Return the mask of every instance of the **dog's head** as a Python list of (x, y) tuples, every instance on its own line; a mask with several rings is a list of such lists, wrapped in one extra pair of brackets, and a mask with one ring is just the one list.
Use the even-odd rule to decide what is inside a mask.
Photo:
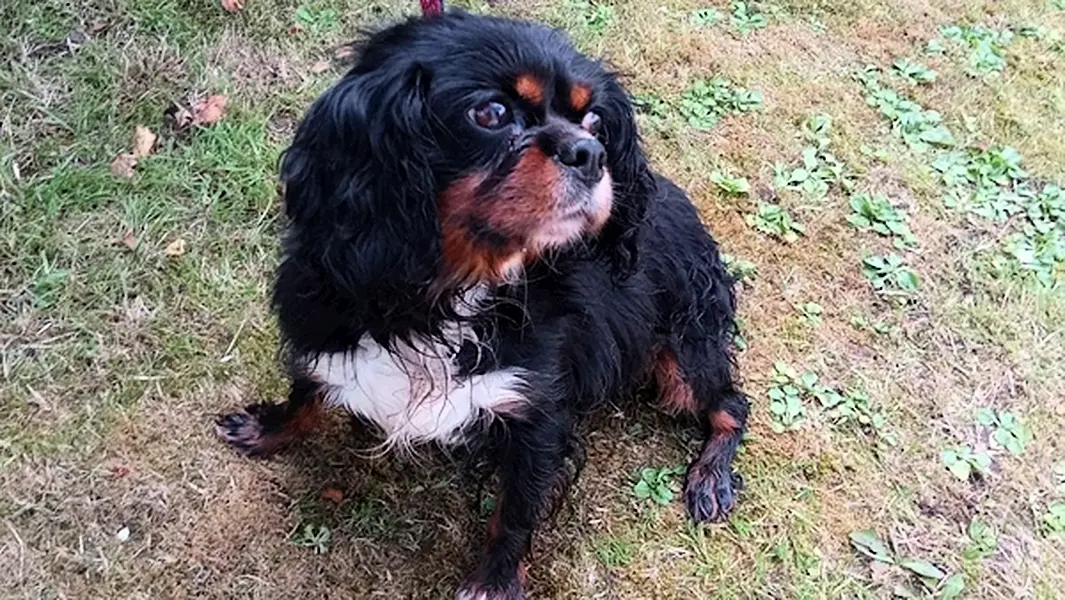
[(635, 262), (636, 232), (654, 183), (641, 151), (629, 99), (613, 74), (575, 50), (561, 33), (535, 24), (453, 13), (407, 21), (368, 37), (352, 70), (315, 102), (303, 120), (281, 166), (286, 209), (292, 229), (309, 251), (319, 256), (337, 284), (352, 294), (381, 294), (396, 298), (447, 293), (480, 283), (506, 283), (532, 262), (577, 252), (606, 259), (617, 274), (624, 275)]

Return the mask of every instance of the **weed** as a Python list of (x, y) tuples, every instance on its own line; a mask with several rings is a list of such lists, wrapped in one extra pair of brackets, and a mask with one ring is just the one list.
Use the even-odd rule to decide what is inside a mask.
[(880, 409), (873, 406), (869, 397), (866, 393), (855, 390), (848, 390), (841, 394), (828, 389), (817, 395), (826, 415), (836, 426), (851, 427), (856, 427), (868, 434), (874, 435), (880, 448), (888, 446), (896, 446), (898, 442), (897, 438), (887, 430), (887, 418)]
[(711, 182), (728, 195), (746, 195), (750, 193), (751, 189), (749, 181), (743, 177), (734, 177), (724, 174), (719, 171), (714, 171), (709, 178)]
[[(806, 371), (801, 374), (785, 362), (779, 361), (774, 364), (771, 376), (772, 385), (768, 391), (770, 400), (771, 426), (775, 433), (781, 433), (789, 429), (794, 429), (804, 418), (806, 414), (804, 398), (814, 398), (842, 423), (848, 422), (850, 418), (846, 412), (853, 404), (848, 404), (849, 395), (845, 397), (832, 388), (819, 383), (819, 377), (814, 371)], [(866, 399), (865, 408), (855, 410), (851, 414), (856, 417), (859, 411), (869, 417), (873, 414)], [(877, 421), (882, 425), (883, 421), (881, 416)]]
[(696, 26), (705, 27), (711, 26), (716, 24), (722, 20), (724, 16), (720, 11), (714, 8), (703, 8), (692, 11), (689, 15), (689, 21)]
[(966, 209), (981, 217), (998, 221), (1003, 221), (1022, 210), (1023, 184), (1028, 174), (1021, 168), (1021, 155), (1014, 149), (1007, 146), (992, 146), (985, 149), (974, 148), (942, 153), (932, 162), (933, 169), (939, 173), (941, 181), (948, 189), (947, 205), (953, 208)]
[(991, 440), (993, 445), (1004, 448), (1015, 456), (1021, 455), (1032, 439), (1032, 431), (1022, 423), (1014, 413), (1005, 411), (999, 412), (989, 408), (984, 408), (977, 411), (977, 421), (982, 425), (993, 429)]
[(893, 242), (896, 248), (903, 249), (917, 245), (916, 238), (908, 226), (905, 215), (884, 196), (879, 194), (872, 196), (866, 192), (851, 196), (850, 203), (853, 213), (847, 217), (847, 222), (861, 230), (871, 230), (880, 235), (893, 238)]
[(33, 278), (32, 291), (33, 303), (36, 308), (47, 308), (53, 305), (60, 297), (70, 276), (70, 270), (56, 268), (54, 264), (42, 256), (42, 261)]
[(919, 280), (915, 272), (904, 264), (903, 259), (894, 253), (883, 256), (875, 255), (863, 259), (863, 273), (870, 282), (873, 288), (880, 293), (888, 295), (905, 296), (917, 291), (919, 287)]
[(880, 540), (875, 531), (868, 529), (853, 532), (848, 536), (854, 548), (864, 555), (878, 562), (889, 564), (894, 564), (895, 560), (893, 554), (886, 545)]
[(631, 542), (610, 536), (600, 536), (593, 542), (596, 555), (600, 562), (609, 567), (613, 567), (626, 566), (632, 562), (635, 552), (634, 546)]
[(592, 9), (586, 17), (587, 26), (589, 30), (600, 34), (614, 19), (614, 10), (612, 6), (597, 2), (592, 4)]
[(498, 505), (496, 498), (491, 495), (487, 495), (480, 501), (479, 512), (481, 516), (487, 518), (493, 513)]
[(602, 2), (590, 0), (569, 0), (568, 4), (570, 9), (579, 16), (579, 23), (589, 32), (595, 34), (601, 34), (605, 31), (607, 27), (613, 23), (615, 15), (613, 6)]
[(1022, 156), (1010, 146), (989, 146), (941, 153), (931, 165), (947, 188), (945, 205), (994, 221), (1003, 222), (1022, 214), (1015, 231), (1006, 237), (1001, 248), (1003, 259), (998, 267), (1005, 272), (1016, 270), (1033, 273), (1037, 281), (1046, 286), (1054, 285), (1065, 262), (1065, 195), (1059, 185), (1047, 182), (1040, 191), (1032, 184), (1027, 173), (1021, 166)]
[(729, 273), (735, 282), (740, 282), (753, 279), (757, 273), (757, 264), (751, 261), (726, 253), (721, 253), (721, 259)]
[(984, 451), (976, 452), (967, 444), (955, 448), (943, 450), (940, 454), (941, 461), (954, 476), (962, 481), (968, 481), (974, 472), (981, 475), (988, 475), (991, 459)]
[(883, 321), (870, 322), (865, 316), (859, 314), (852, 316), (850, 322), (852, 326), (860, 330), (867, 331), (880, 335), (889, 334), (894, 328), (891, 324)]
[(925, 45), (924, 52), (929, 55), (941, 55), (946, 54), (947, 50), (946, 46), (937, 38), (933, 38)]
[(749, 346), (749, 343), (746, 337), (745, 328), (741, 318), (737, 317), (736, 324), (736, 330), (733, 334), (732, 343), (737, 352), (743, 352), (747, 350)]
[(979, 560), (995, 553), (998, 546), (998, 536), (995, 530), (988, 524), (974, 518), (968, 526), (966, 533), (968, 539), (968, 543), (963, 551), (963, 557), (967, 560)]
[(902, 138), (911, 149), (918, 152), (925, 152), (937, 147), (952, 147), (955, 143), (955, 139), (949, 129), (942, 124), (942, 116), (937, 111), (924, 109), (921, 105), (903, 96), (895, 90), (882, 86), (879, 80), (879, 70), (874, 67), (867, 67), (855, 76), (865, 89), (867, 103), (877, 108), (892, 124), (893, 131)]
[(1021, 197), (1027, 199), (1023, 208), (1025, 218), (1020, 225), (1020, 229), (1008, 237), (1003, 246), (1003, 253), (1015, 262), (1020, 269), (1034, 273), (1036, 280), (1048, 287), (1054, 285), (1060, 278), (1065, 261), (1065, 192), (1055, 184), (1048, 184), (1035, 196), (1025, 193)]
[(300, 5), (295, 12), (295, 20), (300, 27), (317, 33), (327, 32), (336, 30), (340, 28), (339, 14), (335, 9), (327, 8), (316, 9), (308, 5)]
[(313, 548), (315, 554), (324, 554), (329, 551), (332, 535), (331, 529), (324, 525), (305, 524), (297, 533), (291, 536), (292, 543), (298, 546), (303, 547)]
[(756, 213), (745, 216), (748, 225), (763, 233), (780, 239), (787, 243), (793, 243), (798, 240), (799, 236), (805, 234), (805, 226), (793, 220), (789, 213), (779, 205), (764, 202), (760, 202)]
[(1018, 29), (1016, 36), (1022, 38), (1040, 41), (1054, 38), (1055, 32), (1039, 26), (1023, 26)]
[(660, 127), (670, 115), (670, 108), (668, 103), (660, 97), (652, 93), (638, 93), (633, 96), (633, 104), (637, 113), (644, 116), (650, 125)]
[(916, 85), (934, 82), (938, 74), (933, 70), (928, 68), (918, 63), (903, 58), (896, 60), (893, 64), (893, 69), (895, 73), (907, 80), (910, 83)]
[(1065, 502), (1054, 502), (1048, 506), (1046, 513), (1042, 517), (1042, 521), (1049, 534), (1065, 535)]
[(775, 362), (771, 378), (773, 385), (767, 392), (770, 399), (771, 427), (775, 433), (780, 433), (795, 428), (805, 418), (806, 410), (802, 401), (801, 380), (796, 371), (789, 365), (783, 362)]
[(1052, 8), (1059, 10), (1065, 11), (1065, 0), (1050, 0), (1049, 3)]
[(756, 30), (765, 28), (768, 24), (768, 20), (766, 16), (755, 8), (752, 3), (736, 1), (730, 5), (731, 18), (730, 21), (732, 26), (741, 36), (745, 36)]
[(979, 26), (961, 26), (953, 25), (945, 27), (940, 30), (940, 35), (956, 47), (960, 47), (968, 50), (966, 73), (975, 77), (982, 77), (1003, 71), (1006, 66), (1005, 47), (1011, 43), (1014, 36), (1009, 29), (998, 31)]
[(633, 493), (637, 499), (642, 500), (650, 499), (658, 505), (669, 505), (679, 489), (675, 478), (684, 474), (685, 470), (684, 466), (677, 467), (649, 468), (642, 469), (637, 480), (632, 489)]
[(808, 324), (816, 326), (822, 323), (823, 308), (818, 304), (814, 302), (804, 302), (806, 303), (796, 304), (794, 307), (800, 314), (803, 320)]
[(806, 121), (803, 127), (804, 135), (808, 143), (802, 152), (802, 165), (791, 169), (783, 165), (774, 165), (774, 186), (780, 189), (795, 189), (814, 199), (824, 198), (828, 193), (831, 185), (835, 184), (849, 191), (853, 186), (853, 176), (842, 162), (827, 150), (830, 143), (829, 133), (832, 121), (828, 115), (815, 115)]
[(700, 131), (710, 131), (726, 114), (760, 111), (763, 102), (761, 94), (732, 84), (722, 77), (715, 77), (709, 80), (701, 79), (695, 80), (692, 84), (681, 96), (679, 111), (690, 126)]
[(387, 503), (379, 498), (369, 497), (363, 497), (354, 503), (344, 526), (359, 535), (367, 536), (376, 539), (386, 538), (395, 526), (395, 520), (389, 513), (387, 509)]
[[(896, 555), (885, 543), (881, 541), (874, 530), (868, 529), (852, 532), (849, 536), (852, 546), (860, 553), (881, 564), (896, 566), (908, 572), (921, 583), (926, 593), (933, 594), (938, 598), (948, 600), (958, 597), (964, 591), (965, 585), (964, 578), (959, 574), (950, 575), (930, 562), (922, 559)], [(894, 594), (898, 597), (917, 597), (914, 591), (903, 583), (894, 588)]]

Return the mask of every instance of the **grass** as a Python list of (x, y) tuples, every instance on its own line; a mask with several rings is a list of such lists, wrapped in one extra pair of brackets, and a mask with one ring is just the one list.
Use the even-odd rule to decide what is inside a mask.
[[(1065, 475), (1059, 433), (1065, 425), (1065, 296), (1062, 285), (1065, 238), (1065, 53), (1065, 12), (1059, 2), (1036, 0), (918, 2), (794, 0), (778, 2), (569, 0), (497, 3), (469, 0), (455, 3), (475, 10), (531, 17), (564, 27), (587, 52), (609, 59), (640, 99), (638, 120), (654, 165), (687, 189), (739, 275), (743, 332), (739, 365), (754, 405), (738, 465), (746, 484), (729, 524), (694, 528), (684, 517), (676, 472), (699, 443), (696, 429), (622, 398), (587, 429), (588, 463), (570, 501), (535, 541), (530, 580), (536, 598), (880, 598), (904, 587), (917, 597), (1056, 598), (1065, 582)], [(276, 334), (266, 300), (277, 251), (276, 164), (301, 112), (345, 67), (337, 51), (356, 29), (416, 11), (416, 2), (249, 0), (233, 15), (211, 0), (11, 1), (2, 4), (0, 97), (0, 595), (7, 597), (178, 597), (194, 589), (209, 597), (330, 595), (448, 598), (470, 563), (485, 516), (475, 489), (459, 478), (452, 456), (429, 450), (420, 459), (364, 456), (373, 439), (337, 418), (328, 432), (270, 463), (240, 460), (211, 437), (213, 412), (284, 392), (275, 358)], [(229, 98), (224, 117), (212, 126), (174, 129), (163, 114), (218, 94)], [(114, 157), (131, 151), (137, 125), (160, 136), (153, 153), (138, 159), (129, 180), (111, 176)]]

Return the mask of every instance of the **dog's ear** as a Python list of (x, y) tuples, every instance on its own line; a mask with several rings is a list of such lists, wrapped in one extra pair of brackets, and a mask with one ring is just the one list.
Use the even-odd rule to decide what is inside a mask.
[(641, 147), (632, 104), (627, 93), (614, 76), (610, 75), (603, 84), (604, 98), (600, 105), (603, 141), (608, 153), (607, 161), (614, 183), (614, 206), (610, 217), (597, 241), (598, 250), (610, 259), (616, 274), (623, 278), (632, 273), (637, 259), (638, 233), (645, 216), (647, 205), (655, 196), (655, 180)]
[(428, 156), (432, 149), (427, 132), (427, 97), (431, 74), (419, 64), (393, 68), (355, 68), (311, 105), (280, 165), (285, 209), (291, 229), (289, 253), (298, 252), (306, 266), (327, 272), (327, 279), (347, 301), (374, 303), (357, 308), (384, 308), (379, 304), (410, 296), (432, 278), (439, 245), (439, 226), (436, 216), (435, 183)]

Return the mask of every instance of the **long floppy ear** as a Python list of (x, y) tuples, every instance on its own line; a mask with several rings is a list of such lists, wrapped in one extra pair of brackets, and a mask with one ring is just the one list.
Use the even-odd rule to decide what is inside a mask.
[(311, 105), (283, 159), (281, 169), (285, 210), (290, 224), (280, 278), (289, 282), (314, 280), (308, 289), (325, 290), (315, 302), (343, 315), (348, 323), (370, 329), (368, 321), (388, 315), (403, 319), (401, 303), (415, 297), (433, 277), (439, 242), (434, 179), (428, 155), (433, 149), (426, 132), (429, 73), (420, 64), (408, 64), (401, 67), (356, 67)]
[(633, 271), (637, 259), (638, 233), (646, 213), (647, 203), (653, 199), (655, 194), (655, 180), (641, 147), (632, 104), (627, 93), (619, 83), (614, 75), (610, 75), (604, 86), (605, 97), (601, 104), (603, 140), (608, 156), (608, 166), (614, 181), (614, 205), (611, 216), (598, 239), (598, 249), (610, 259), (616, 274), (624, 279)]

